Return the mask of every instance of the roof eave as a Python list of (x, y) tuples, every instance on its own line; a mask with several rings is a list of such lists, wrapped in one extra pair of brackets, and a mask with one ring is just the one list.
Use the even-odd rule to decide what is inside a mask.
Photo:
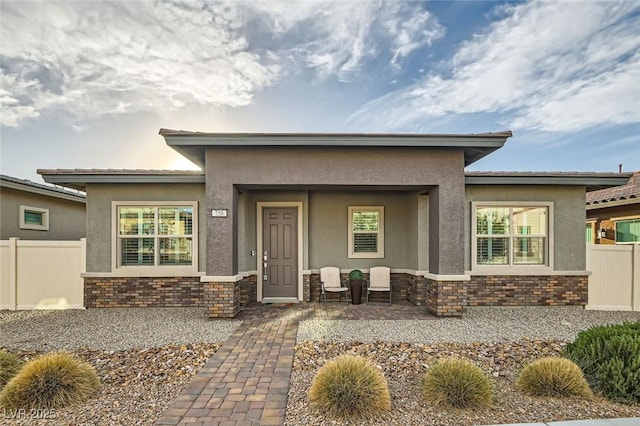
[(196, 174), (182, 175), (172, 174), (160, 175), (162, 174), (152, 175), (118, 174), (69, 174), (55, 173), (47, 174), (46, 171), (39, 171), (45, 181), (49, 183), (63, 185), (68, 187), (85, 191), (88, 184), (185, 184), (189, 183), (204, 184), (205, 179), (203, 174)]
[[(9, 181), (2, 179), (4, 180), (0, 180), (0, 187), (4, 187), (16, 190), (52, 197), (86, 204), (86, 198), (84, 195), (61, 191), (54, 188), (49, 189), (47, 188)], [(71, 189), (77, 189), (76, 187)]]
[(467, 175), (465, 178), (465, 185), (544, 185), (585, 186), (587, 191), (622, 185), (628, 182), (629, 176), (599, 176), (595, 175), (585, 176), (498, 176), (471, 176)]
[(505, 144), (507, 139), (513, 135), (511, 131), (483, 134), (461, 135), (382, 134), (257, 134), (235, 133), (206, 133), (179, 131), (161, 129), (160, 134), (165, 138), (165, 142), (172, 148), (200, 167), (204, 167), (205, 149), (211, 147), (337, 147), (423, 148), (458, 149), (464, 150), (465, 166), (469, 165), (500, 148)]

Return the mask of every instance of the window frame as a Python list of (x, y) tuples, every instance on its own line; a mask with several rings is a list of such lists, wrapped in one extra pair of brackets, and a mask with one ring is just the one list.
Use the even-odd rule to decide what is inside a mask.
[[(471, 228), (469, 233), (471, 241), (471, 271), (489, 274), (510, 274), (540, 272), (549, 272), (553, 271), (554, 253), (554, 241), (555, 237), (554, 228), (554, 202), (508, 202), (502, 201), (498, 202), (482, 201), (482, 202), (471, 202)], [(478, 208), (493, 208), (521, 208), (525, 207), (540, 208), (547, 208), (547, 234), (545, 238), (545, 264), (513, 264), (513, 241), (517, 234), (512, 234), (513, 222), (513, 216), (511, 211), (510, 213), (509, 234), (504, 235), (509, 239), (508, 264), (477, 264), (477, 244), (478, 240), (477, 227), (477, 212)]]
[[(377, 259), (384, 258), (384, 206), (348, 206), (348, 258), (353, 259)], [(374, 232), (353, 231), (353, 216), (354, 212), (374, 212), (378, 213), (379, 219), (377, 235), (377, 252), (359, 253), (354, 252), (354, 235), (364, 233), (369, 234)]]
[[(30, 230), (49, 231), (49, 209), (30, 206), (20, 205), (19, 208), (19, 228), (22, 229)], [(42, 219), (42, 224), (34, 224), (28, 223), (25, 219), (25, 213), (36, 213), (41, 215)]]
[(630, 244), (639, 244), (639, 242), (622, 242), (618, 241), (618, 224), (619, 222), (623, 222), (640, 221), (640, 215), (639, 217), (633, 216), (629, 217), (617, 218), (611, 218), (614, 222), (615, 243), (616, 245), (621, 244), (619, 245)]
[[(137, 275), (148, 273), (152, 276), (156, 276), (160, 273), (165, 276), (172, 275), (180, 275), (197, 273), (199, 260), (198, 255), (199, 235), (198, 226), (198, 201), (112, 201), (112, 236), (111, 259), (112, 271), (128, 273), (133, 272)], [(165, 265), (160, 264), (159, 250), (155, 249), (154, 260), (154, 265), (121, 265), (120, 227), (119, 212), (121, 207), (126, 207), (155, 208), (154, 223), (157, 227), (158, 220), (157, 213), (160, 208), (185, 207), (190, 207), (192, 210), (192, 234), (190, 234), (192, 245), (192, 261), (190, 265), (175, 265), (171, 264)], [(141, 237), (154, 239), (154, 246), (159, 245), (161, 238), (170, 238), (176, 236), (170, 235), (159, 235), (156, 228), (153, 235), (142, 235)]]

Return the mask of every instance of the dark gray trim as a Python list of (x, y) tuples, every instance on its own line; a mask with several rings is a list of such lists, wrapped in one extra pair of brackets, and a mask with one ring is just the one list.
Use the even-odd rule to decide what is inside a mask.
[(63, 199), (80, 203), (86, 204), (86, 196), (83, 194), (71, 192), (62, 188), (57, 188), (48, 186), (41, 184), (4, 175), (0, 175), (0, 187), (4, 187), (17, 190)]
[(177, 174), (155, 175), (144, 174), (136, 175), (112, 174), (114, 175), (98, 174), (49, 174), (41, 173), (45, 181), (54, 184), (59, 184), (84, 191), (87, 184), (183, 184), (198, 183), (205, 184), (205, 178), (204, 174), (182, 175)]
[(515, 175), (495, 175), (491, 176), (465, 175), (465, 185), (556, 185), (579, 186), (585, 186), (587, 191), (622, 185), (628, 181), (629, 176), (612, 176), (608, 174), (601, 176), (594, 174), (581, 175), (577, 174), (564, 176), (558, 175), (537, 175), (530, 174), (521, 176)]
[(286, 147), (379, 147), (395, 148), (399, 147), (430, 148), (447, 148), (464, 150), (465, 165), (469, 165), (503, 146), (508, 138), (512, 136), (511, 131), (507, 131), (495, 133), (463, 135), (449, 134), (325, 134), (283, 133), (211, 133), (180, 131), (165, 129), (160, 129), (159, 134), (163, 136), (168, 145), (197, 165), (203, 168), (206, 148), (213, 147)]

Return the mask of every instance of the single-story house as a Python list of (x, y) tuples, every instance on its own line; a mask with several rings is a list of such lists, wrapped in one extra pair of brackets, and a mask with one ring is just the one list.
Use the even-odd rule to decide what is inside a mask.
[(39, 170), (45, 181), (87, 191), (87, 272), (84, 277), (86, 307), (135, 306), (208, 306), (210, 317), (232, 317), (251, 301), (271, 302), (318, 301), (320, 291), (319, 268), (326, 266), (339, 266), (345, 280), (349, 270), (383, 266), (391, 267), (392, 298), (425, 306), (433, 315), (461, 315), (468, 305), (584, 305), (587, 301), (584, 230), (585, 216), (585, 191), (624, 184), (630, 174), (582, 173), (465, 172), (465, 167), (501, 148), (512, 135), (510, 131), (482, 134), (306, 134), (208, 133), (160, 129), (167, 144), (202, 168), (203, 172), (137, 170)]
[(627, 244), (640, 243), (640, 171), (636, 171), (627, 184), (619, 186), (592, 191), (586, 194), (586, 238), (587, 242), (598, 244)]
[(28, 240), (78, 240), (85, 237), (85, 221), (86, 199), (85, 195), (76, 191), (36, 183), (31, 181), (4, 175), (0, 175), (0, 239), (18, 238)]

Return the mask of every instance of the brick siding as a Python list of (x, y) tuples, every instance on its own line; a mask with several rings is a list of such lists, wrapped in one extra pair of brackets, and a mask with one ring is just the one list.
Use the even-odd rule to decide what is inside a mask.
[(426, 301), (427, 311), (432, 314), (438, 316), (461, 316), (464, 312), (467, 305), (467, 281), (437, 281), (426, 278)]
[(468, 306), (508, 306), (531, 305), (586, 305), (588, 298), (588, 276), (505, 276), (491, 275), (493, 276), (472, 276), (468, 286)]
[(86, 308), (124, 307), (206, 307), (204, 286), (199, 277), (109, 277), (95, 278), (84, 278), (84, 303)]

